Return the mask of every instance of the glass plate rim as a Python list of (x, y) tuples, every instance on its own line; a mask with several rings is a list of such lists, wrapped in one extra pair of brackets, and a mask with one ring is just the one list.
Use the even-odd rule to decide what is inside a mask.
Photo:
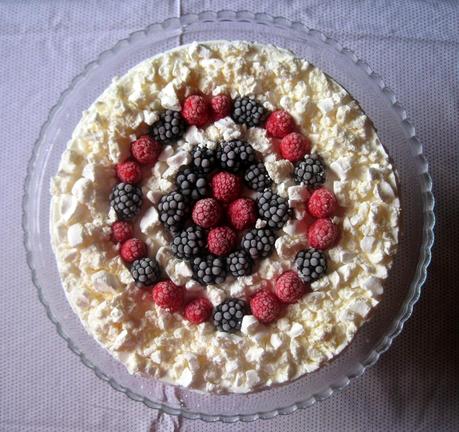
[[(179, 415), (189, 419), (211, 422), (221, 421), (227, 423), (241, 421), (248, 422), (260, 419), (268, 419), (292, 413), (299, 409), (304, 409), (326, 399), (347, 387), (352, 380), (362, 375), (369, 367), (373, 366), (401, 332), (405, 323), (411, 315), (415, 304), (418, 300), (427, 275), (427, 268), (431, 260), (431, 250), (434, 239), (435, 216), (433, 211), (435, 202), (432, 190), (432, 179), (429, 173), (429, 166), (423, 151), (423, 146), (416, 136), (415, 129), (406, 112), (393, 92), (365, 61), (361, 60), (351, 49), (343, 47), (338, 41), (322, 32), (311, 28), (298, 21), (292, 21), (280, 16), (272, 16), (266, 13), (256, 13), (245, 10), (235, 11), (226, 9), (218, 11), (207, 10), (196, 14), (186, 14), (179, 17), (172, 17), (160, 22), (152, 23), (143, 29), (131, 33), (125, 38), (120, 40), (111, 48), (100, 53), (97, 58), (86, 65), (81, 73), (74, 77), (67, 88), (60, 94), (56, 104), (51, 108), (35, 142), (27, 167), (27, 174), (24, 182), (21, 221), (26, 259), (40, 301), (44, 307), (48, 317), (55, 326), (58, 333), (66, 342), (71, 351), (78, 355), (83, 364), (94, 371), (97, 377), (110, 384), (112, 388), (123, 393), (132, 400), (142, 402), (149, 407), (171, 415)], [(92, 68), (96, 67), (108, 57), (117, 53), (120, 48), (141, 36), (163, 29), (178, 28), (205, 20), (232, 21), (253, 21), (259, 24), (280, 26), (284, 29), (290, 29), (313, 35), (332, 46), (340, 53), (345, 55), (368, 75), (378, 86), (383, 94), (390, 102), (392, 108), (400, 119), (401, 126), (409, 138), (408, 141), (415, 152), (419, 171), (418, 178), (420, 184), (423, 202), (423, 234), (420, 255), (415, 275), (410, 285), (409, 295), (399, 313), (397, 321), (388, 334), (381, 339), (374, 349), (359, 366), (357, 372), (345, 376), (343, 380), (306, 399), (281, 408), (252, 414), (235, 415), (219, 414), (213, 415), (174, 408), (165, 404), (148, 399), (119, 384), (90, 362), (66, 334), (58, 321), (53, 315), (40, 287), (32, 261), (32, 252), (27, 228), (29, 221), (26, 209), (30, 198), (31, 176), (37, 156), (38, 150), (43, 141), (47, 128), (66, 97), (79, 82), (83, 79)]]

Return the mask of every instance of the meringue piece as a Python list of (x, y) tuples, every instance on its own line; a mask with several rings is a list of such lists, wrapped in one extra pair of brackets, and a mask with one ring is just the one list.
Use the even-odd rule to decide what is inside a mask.
[(241, 333), (248, 335), (252, 335), (258, 331), (260, 330), (260, 326), (261, 326), (257, 319), (252, 315), (245, 315), (242, 320), (241, 329)]
[(139, 224), (140, 230), (142, 233), (147, 235), (153, 233), (153, 229), (158, 225), (160, 224), (159, 219), (159, 215), (155, 207), (151, 206), (144, 214), (141, 219)]
[(111, 293), (113, 294), (120, 289), (120, 285), (119, 280), (116, 276), (110, 273), (101, 270), (93, 274), (91, 278), (94, 288), (98, 291), (104, 293)]
[(288, 330), (288, 335), (292, 338), (296, 338), (301, 335), (304, 334), (304, 327), (300, 324), (297, 322), (293, 322), (291, 326), (289, 332)]
[(71, 195), (62, 195), (56, 200), (57, 204), (54, 208), (55, 212), (55, 216), (63, 223), (67, 223), (75, 219), (77, 219), (80, 214), (82, 209), (79, 204), (77, 199)]
[(346, 178), (346, 174), (350, 171), (351, 167), (351, 159), (348, 157), (341, 157), (338, 159), (333, 161), (330, 165), (330, 167), (332, 170), (340, 179), (345, 180)]
[(72, 195), (81, 203), (85, 203), (91, 200), (92, 190), (91, 185), (91, 181), (81, 176), (73, 185), (72, 190)]
[(73, 225), (72, 225), (68, 228), (67, 235), (67, 239), (70, 246), (73, 247), (77, 246), (83, 243), (84, 239), (84, 234), (83, 227), (81, 224), (77, 223)]
[(159, 94), (159, 98), (162, 106), (167, 109), (170, 109), (176, 111), (181, 111), (181, 106), (175, 90), (173, 82), (169, 82), (163, 89)]
[(310, 193), (306, 187), (304, 186), (297, 185), (295, 186), (290, 186), (288, 189), (288, 202), (290, 207), (297, 207), (299, 203), (300, 204), (305, 204), (309, 198), (310, 197)]

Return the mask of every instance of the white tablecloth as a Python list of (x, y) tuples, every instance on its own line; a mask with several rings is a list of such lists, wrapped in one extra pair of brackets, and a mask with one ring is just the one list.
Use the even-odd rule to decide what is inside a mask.
[[(175, 1), (159, 3), (151, 0), (66, 2), (62, 1), (18, 2), (4, 0), (0, 5), (0, 121), (2, 134), (0, 150), (1, 219), (0, 378), (0, 430), (9, 432), (144, 431), (376, 431), (459, 431), (459, 342), (458, 289), (459, 159), (459, 4), (452, 1), (352, 1), (314, 0), (295, 2), (242, 0), (224, 1)], [(22, 186), (31, 149), (50, 108), (73, 77), (100, 52), (135, 30), (170, 16), (207, 9), (226, 9), (260, 10), (303, 22), (332, 35), (369, 62), (395, 91), (412, 118), (431, 164), (437, 202), (437, 238), (429, 278), (420, 301), (401, 336), (375, 366), (343, 392), (306, 410), (271, 420), (238, 425), (209, 424), (162, 415), (117, 392), (100, 380), (71, 353), (46, 316), (26, 268), (20, 223)]]

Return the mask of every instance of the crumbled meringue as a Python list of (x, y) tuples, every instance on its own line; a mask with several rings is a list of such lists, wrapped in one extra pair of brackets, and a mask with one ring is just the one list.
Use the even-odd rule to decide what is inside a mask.
[[(305, 60), (296, 59), (285, 49), (242, 42), (217, 42), (205, 44), (195, 43), (147, 60), (114, 82), (84, 114), (62, 156), (57, 175), (51, 185), (52, 200), (51, 235), (64, 288), (70, 302), (89, 332), (133, 373), (142, 373), (179, 385), (215, 392), (247, 392), (259, 387), (284, 382), (316, 369), (343, 349), (380, 299), (397, 244), (400, 207), (394, 171), (376, 133), (359, 107), (342, 88)], [(244, 316), (240, 335), (216, 332), (211, 321), (193, 327), (180, 313), (172, 314), (154, 305), (148, 292), (137, 288), (129, 271), (118, 255), (119, 246), (110, 242), (110, 226), (117, 219), (113, 209), (109, 209), (109, 194), (116, 181), (113, 165), (129, 157), (130, 142), (145, 134), (164, 109), (180, 110), (180, 98), (197, 91), (212, 94), (255, 95), (268, 110), (287, 109), (296, 121), (299, 130), (310, 138), (313, 151), (322, 155), (328, 168), (326, 187), (335, 192), (340, 208), (339, 217), (334, 218), (343, 232), (339, 244), (328, 251), (329, 273), (311, 285), (311, 292), (287, 308), (282, 318), (270, 325), (263, 325), (252, 315)], [(278, 155), (263, 127), (247, 128), (226, 117), (202, 129), (191, 126), (176, 144), (165, 146), (157, 162), (143, 180), (144, 205), (135, 227), (135, 235), (147, 243), (150, 255), (156, 258), (166, 277), (185, 287), (187, 300), (203, 294), (216, 306), (230, 296), (248, 298), (258, 289), (272, 289), (275, 279), (283, 272), (292, 268), (296, 252), (307, 247), (306, 232), (308, 221), (306, 206), (310, 193), (306, 187), (296, 185), (292, 180), (293, 165)], [(170, 248), (172, 237), (159, 222), (157, 205), (162, 195), (173, 190), (177, 171), (190, 161), (189, 151), (198, 144), (214, 150), (221, 140), (247, 140), (263, 159), (276, 192), (287, 199), (294, 216), (278, 233), (273, 254), (259, 263), (255, 274), (240, 278), (229, 277), (224, 285), (204, 287), (192, 279), (191, 265), (174, 257)], [(266, 227), (266, 221), (257, 220), (256, 228)]]

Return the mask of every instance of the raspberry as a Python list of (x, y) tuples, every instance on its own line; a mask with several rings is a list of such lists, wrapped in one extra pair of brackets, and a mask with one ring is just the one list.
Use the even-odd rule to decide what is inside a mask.
[(192, 218), (195, 223), (199, 226), (205, 228), (209, 228), (216, 225), (220, 221), (222, 214), (221, 207), (217, 200), (210, 198), (206, 198), (198, 201), (195, 205), (192, 212)]
[(335, 196), (332, 192), (325, 188), (321, 188), (314, 191), (309, 199), (307, 206), (309, 212), (313, 217), (320, 218), (325, 218), (331, 216), (335, 212), (337, 205), (337, 201)]
[(117, 221), (113, 223), (111, 227), (112, 241), (122, 243), (131, 238), (132, 238), (133, 234), (131, 225), (127, 222), (123, 221)]
[(223, 171), (214, 175), (211, 182), (212, 192), (214, 197), (218, 200), (223, 202), (228, 203), (237, 199), (240, 193), (241, 189), (241, 182), (239, 177), (235, 175), (228, 172)]
[(310, 143), (308, 139), (302, 135), (296, 132), (292, 132), (284, 137), (281, 141), (280, 146), (280, 152), (282, 157), (292, 162), (295, 162), (301, 160), (305, 154), (310, 152)]
[(237, 230), (242, 230), (253, 227), (257, 219), (257, 213), (256, 206), (255, 202), (251, 199), (247, 198), (239, 198), (231, 203), (228, 208), (228, 215), (231, 225)]
[(127, 183), (133, 184), (137, 183), (141, 180), (142, 176), (141, 168), (137, 162), (133, 161), (126, 161), (116, 165), (116, 174), (120, 181)]
[(279, 317), (281, 310), (281, 304), (277, 297), (271, 292), (266, 290), (260, 290), (251, 298), (250, 302), (250, 306), (252, 313), (261, 323), (268, 324), (274, 321)]
[(161, 144), (148, 135), (144, 135), (131, 144), (131, 153), (135, 160), (141, 164), (155, 164), (162, 150)]
[(183, 305), (184, 301), (184, 287), (175, 285), (171, 280), (158, 282), (153, 288), (153, 300), (156, 305), (162, 308), (166, 309), (171, 312), (175, 312), (179, 310)]
[(120, 252), (121, 258), (126, 262), (131, 263), (136, 260), (145, 257), (147, 254), (147, 246), (143, 241), (136, 238), (132, 238), (127, 240), (121, 245)]
[(281, 302), (288, 304), (292, 304), (298, 301), (305, 293), (307, 288), (306, 284), (302, 281), (296, 272), (292, 271), (287, 271), (282, 274), (277, 280), (275, 284), (275, 293)]
[(224, 226), (211, 229), (208, 235), (207, 239), (209, 252), (215, 255), (220, 256), (224, 256), (229, 254), (234, 247), (236, 242), (236, 233), (229, 227)]
[(201, 127), (208, 123), (210, 119), (210, 115), (209, 104), (203, 96), (197, 95), (191, 95), (185, 99), (183, 104), (181, 113), (183, 118), (191, 125), (195, 125)]
[(211, 108), (214, 120), (218, 120), (230, 115), (232, 111), (232, 101), (230, 97), (226, 95), (222, 94), (222, 95), (213, 96), (211, 100)]
[(308, 228), (308, 238), (309, 246), (316, 249), (323, 250), (327, 249), (331, 247), (336, 243), (338, 236), (338, 227), (329, 219), (318, 219)]
[(208, 299), (204, 297), (200, 297), (194, 299), (187, 303), (184, 309), (184, 315), (187, 320), (195, 324), (199, 324), (205, 321), (207, 321), (211, 314), (213, 309), (212, 303)]
[(295, 128), (295, 124), (293, 119), (289, 113), (283, 110), (277, 110), (270, 114), (266, 122), (265, 127), (267, 131), (268, 135), (277, 138), (282, 138), (293, 131)]

